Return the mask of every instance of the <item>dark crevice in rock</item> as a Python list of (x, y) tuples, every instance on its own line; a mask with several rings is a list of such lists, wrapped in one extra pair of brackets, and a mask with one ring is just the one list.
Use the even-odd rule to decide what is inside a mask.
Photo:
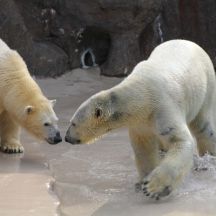
[(95, 55), (94, 54), (91, 48), (86, 49), (82, 54), (81, 57), (81, 67), (85, 69), (85, 68), (89, 68), (92, 67), (97, 66), (96, 61)]
[(100, 65), (102, 65), (107, 59), (110, 49), (111, 39), (109, 33), (103, 29), (101, 28), (95, 27), (88, 26), (90, 27), (86, 27), (82, 34), (82, 36), (80, 39), (80, 41), (79, 48), (81, 52), (81, 56), (87, 49), (90, 49), (92, 53), (95, 57), (95, 64)]

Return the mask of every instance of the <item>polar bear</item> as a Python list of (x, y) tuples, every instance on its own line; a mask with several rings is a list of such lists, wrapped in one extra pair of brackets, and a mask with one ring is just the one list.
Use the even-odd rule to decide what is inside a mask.
[(36, 83), (31, 77), (25, 63), (19, 54), (15, 51), (9, 48), (5, 42), (0, 39), (0, 128), (1, 150), (6, 153), (21, 153), (24, 149), (20, 142), (20, 126), (24, 128), (38, 138), (46, 141), (51, 144), (55, 144), (61, 141), (60, 133), (57, 124), (58, 119), (53, 109), (53, 105), (55, 101), (50, 101), (45, 97)]
[[(138, 186), (140, 186), (146, 196), (158, 200), (169, 195), (183, 180), (185, 176), (189, 173), (193, 163), (193, 154), (197, 148), (201, 156), (207, 152), (216, 156), (216, 142), (215, 113), (216, 84), (214, 68), (212, 63), (209, 57), (203, 49), (194, 43), (186, 40), (172, 40), (162, 44), (155, 48), (148, 59), (139, 63), (133, 70), (132, 73), (119, 84), (110, 89), (98, 93), (92, 96), (80, 106), (71, 119), (71, 123), (66, 133), (65, 140), (73, 144), (82, 143), (88, 143), (100, 137), (104, 134), (111, 130), (122, 127), (128, 127), (131, 143), (134, 151), (137, 168), (140, 177)], [(167, 152), (164, 158), (160, 159), (158, 151), (160, 147), (166, 148)]]

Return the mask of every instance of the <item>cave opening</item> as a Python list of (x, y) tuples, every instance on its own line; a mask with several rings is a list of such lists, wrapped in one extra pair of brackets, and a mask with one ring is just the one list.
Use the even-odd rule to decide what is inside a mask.
[(84, 51), (81, 56), (81, 64), (82, 68), (87, 69), (85, 68), (93, 67), (97, 66), (96, 61), (95, 55), (94, 54), (91, 48), (89, 48), (85, 50)]
[(93, 67), (99, 65), (99, 66), (103, 64), (107, 59), (109, 54), (111, 43), (111, 39), (109, 34), (108, 31), (98, 27), (86, 27), (82, 34), (82, 38), (80, 44), (80, 48), (82, 51), (80, 57), (80, 64), (82, 68), (86, 68)]

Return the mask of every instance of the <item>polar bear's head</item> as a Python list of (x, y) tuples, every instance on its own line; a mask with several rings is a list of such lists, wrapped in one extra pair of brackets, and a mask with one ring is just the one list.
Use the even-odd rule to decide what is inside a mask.
[(86, 101), (80, 106), (71, 119), (71, 123), (68, 129), (65, 137), (65, 141), (74, 144), (89, 143), (94, 141), (111, 130), (117, 128), (121, 127), (124, 123), (124, 117), (121, 106), (119, 106), (120, 102), (117, 95), (113, 92), (109, 93), (107, 91), (103, 91), (93, 96)]
[(24, 107), (24, 112), (21, 118), (21, 123), (24, 128), (36, 137), (41, 140), (45, 140), (49, 143), (52, 144), (56, 144), (62, 141), (59, 130), (57, 125), (58, 119), (53, 109), (53, 105), (55, 104), (55, 100), (51, 101), (45, 99), (38, 104), (34, 104), (28, 105)]

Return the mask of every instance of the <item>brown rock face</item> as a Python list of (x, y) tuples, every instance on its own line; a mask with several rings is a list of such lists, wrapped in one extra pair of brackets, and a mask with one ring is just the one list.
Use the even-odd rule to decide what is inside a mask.
[(162, 14), (163, 18), (164, 34), (165, 39), (168, 40), (174, 38), (184, 38), (193, 41), (197, 43), (201, 46), (209, 53), (213, 60), (215, 59), (216, 37), (216, 17), (215, 13), (216, 7), (216, 0), (204, 0), (206, 1), (198, 0), (163, 0), (163, 7)]
[(45, 76), (57, 76), (62, 74), (68, 69), (79, 67), (88, 67), (99, 65), (103, 75), (112, 76), (124, 76), (130, 73), (133, 67), (141, 60), (147, 58), (154, 47), (163, 42), (170, 39), (183, 38), (194, 41), (201, 45), (211, 56), (214, 61), (215, 55), (214, 51), (216, 44), (215, 40), (216, 36), (216, 18), (215, 14), (216, 4), (215, 0), (133, 0), (120, 0), (116, 1), (112, 0), (44, 0), (0, 0), (0, 36), (13, 48), (19, 51), (26, 61), (33, 74)]

